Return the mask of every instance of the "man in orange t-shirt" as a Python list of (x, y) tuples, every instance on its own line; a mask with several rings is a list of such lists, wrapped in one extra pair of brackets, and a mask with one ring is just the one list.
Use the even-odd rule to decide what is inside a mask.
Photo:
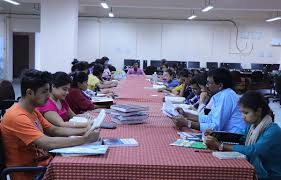
[[(68, 128), (58, 127), (51, 124), (34, 108), (44, 105), (47, 101), (49, 97), (49, 90), (50, 74), (47, 72), (43, 72), (35, 70), (30, 70), (23, 74), (21, 82), (21, 89), (22, 97), (19, 103), (12, 106), (4, 116), (1, 125), (1, 133), (5, 150), (6, 166), (27, 166), (48, 165), (48, 164), (52, 158), (48, 152), (50, 149), (60, 148), (78, 145), (95, 141), (99, 138), (99, 130), (89, 130), (89, 127), (83, 129), (79, 128)], [(12, 180), (26, 180), (31, 179), (37, 174), (33, 173), (13, 173), (11, 176)], [(73, 135), (81, 135), (78, 137), (68, 138)]]

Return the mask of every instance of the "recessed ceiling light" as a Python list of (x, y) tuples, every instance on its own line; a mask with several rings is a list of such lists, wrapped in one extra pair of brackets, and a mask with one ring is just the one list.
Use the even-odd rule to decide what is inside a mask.
[(103, 1), (102, 0), (101, 5), (104, 9), (108, 9), (109, 7), (105, 1)]
[(2, 0), (9, 3), (10, 3), (14, 5), (19, 5), (21, 4), (13, 0)]
[(274, 21), (281, 20), (281, 17), (275, 17), (273, 18), (267, 19), (266, 22), (273, 22)]
[(214, 8), (213, 6), (209, 5), (203, 9), (202, 8), (202, 12), (206, 12)]

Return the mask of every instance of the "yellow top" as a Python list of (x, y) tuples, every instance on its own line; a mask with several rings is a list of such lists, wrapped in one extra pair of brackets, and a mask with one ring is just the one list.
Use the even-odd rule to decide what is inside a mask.
[(101, 82), (100, 81), (96, 76), (95, 76), (91, 74), (89, 74), (88, 79), (88, 89), (93, 90), (97, 89), (96, 88), (96, 85)]
[(174, 88), (173, 91), (177, 91), (177, 92), (181, 91), (184, 86), (184, 83), (183, 83), (179, 85)]

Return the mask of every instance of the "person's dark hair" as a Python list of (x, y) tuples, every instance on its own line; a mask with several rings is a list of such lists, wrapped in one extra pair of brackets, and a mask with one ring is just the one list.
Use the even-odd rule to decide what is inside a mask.
[(160, 63), (160, 65), (163, 65), (167, 63), (167, 60), (166, 59), (162, 59)]
[(113, 65), (109, 64), (108, 67), (110, 71), (110, 72), (115, 71), (116, 71), (116, 69)]
[(103, 66), (103, 61), (100, 59), (96, 59), (95, 62), (95, 64), (102, 64)]
[(102, 57), (100, 60), (101, 64), (104, 65), (105, 65), (105, 62), (110, 60), (109, 59), (108, 57)]
[(183, 70), (179, 72), (179, 76), (182, 77), (188, 78), (191, 74), (187, 69), (183, 69)]
[(167, 71), (166, 71), (170, 76), (174, 78), (175, 76), (175, 72), (171, 69), (167, 69)]
[(45, 71), (40, 71), (33, 69), (31, 70), (27, 70), (22, 73), (21, 78), (21, 93), (22, 97), (25, 97), (26, 95), (26, 90), (29, 89), (33, 90), (36, 93), (37, 90), (42, 87), (46, 84), (50, 84), (52, 80), (52, 76), (49, 72)]
[(79, 61), (78, 59), (74, 59), (71, 64), (74, 65), (80, 62)]
[(208, 73), (208, 77), (213, 77), (215, 83), (217, 84), (222, 83), (223, 85), (223, 89), (232, 88), (233, 88), (233, 82), (232, 77), (230, 71), (224, 68), (219, 68), (212, 70)]
[(63, 86), (70, 84), (71, 84), (72, 80), (71, 82), (71, 78), (67, 73), (63, 72), (55, 72), (57, 73), (53, 74), (53, 78), (52, 82), (53, 86), (57, 88)]
[(198, 85), (199, 84), (200, 76), (201, 75), (196, 75), (191, 79), (190, 84), (194, 84)]
[(104, 66), (100, 64), (99, 65), (98, 63), (94, 65), (93, 69), (93, 73), (92, 74), (97, 77), (99, 78), (103, 73), (104, 71)]
[(263, 118), (267, 115), (271, 115), (273, 114), (268, 104), (268, 103), (262, 94), (258, 92), (254, 91), (248, 91), (241, 97), (239, 101), (239, 105), (243, 105), (242, 106), (253, 110), (256, 111), (260, 108), (262, 109), (262, 118)]
[(89, 63), (85, 61), (80, 61), (80, 62), (76, 64), (77, 70), (79, 71), (83, 71), (88, 70), (89, 67)]
[(77, 73), (73, 73), (72, 76), (72, 80), (71, 87), (77, 88), (78, 87), (78, 83), (82, 83), (86, 81), (88, 81), (88, 75), (84, 72), (75, 72)]
[(206, 86), (207, 82), (207, 75), (204, 73), (200, 73), (202, 74), (196, 75), (198, 76), (197, 83), (200, 85)]

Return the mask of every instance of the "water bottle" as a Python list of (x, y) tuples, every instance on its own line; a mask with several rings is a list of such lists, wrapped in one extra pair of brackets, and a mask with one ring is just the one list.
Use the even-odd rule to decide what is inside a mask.
[(152, 78), (153, 84), (157, 84), (157, 79), (158, 81), (157, 77), (157, 73), (155, 71), (154, 74), (153, 73)]

